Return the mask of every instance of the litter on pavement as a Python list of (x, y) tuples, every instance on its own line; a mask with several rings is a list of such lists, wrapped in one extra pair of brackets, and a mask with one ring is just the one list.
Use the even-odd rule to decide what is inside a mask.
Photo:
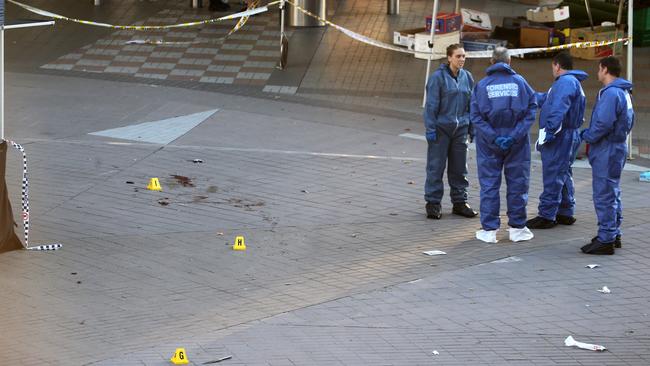
[(575, 347), (587, 350), (598, 351), (605, 351), (606, 349), (604, 346), (586, 343), (576, 341), (572, 336), (568, 336), (565, 340), (565, 346), (571, 347)]
[(607, 294), (611, 293), (611, 291), (607, 286), (603, 286), (602, 289), (598, 290), (599, 292)]
[(426, 251), (422, 253), (429, 256), (443, 255), (445, 255), (448, 253), (438, 250), (432, 250), (430, 251)]
[(590, 264), (584, 267), (587, 268), (593, 269), (601, 266), (597, 264)]

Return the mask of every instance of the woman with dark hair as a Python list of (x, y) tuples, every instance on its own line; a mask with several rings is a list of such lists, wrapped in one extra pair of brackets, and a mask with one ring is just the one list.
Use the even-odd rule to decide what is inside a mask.
[(452, 213), (458, 215), (470, 218), (478, 215), (467, 203), (468, 196), (467, 163), (468, 137), (473, 139), (469, 112), (471, 95), (474, 85), (472, 74), (463, 68), (465, 61), (465, 52), (462, 46), (454, 43), (447, 48), (447, 63), (442, 63), (438, 69), (429, 77), (426, 89), (427, 94), (424, 115), (424, 120), (428, 145), (425, 188), (426, 212), (428, 218), (441, 219), (441, 202), (444, 191), (443, 176), (446, 165), (450, 191), (450, 195), (453, 206)]

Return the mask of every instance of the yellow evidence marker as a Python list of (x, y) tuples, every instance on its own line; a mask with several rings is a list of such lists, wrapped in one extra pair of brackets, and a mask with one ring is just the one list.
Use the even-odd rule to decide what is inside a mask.
[(240, 251), (245, 251), (246, 249), (245, 240), (243, 236), (238, 236), (235, 238), (235, 242), (233, 246), (233, 250)]
[(151, 178), (149, 183), (147, 187), (148, 190), (157, 191), (162, 191), (162, 188), (159, 181), (159, 178)]
[(189, 361), (187, 357), (187, 354), (184, 348), (177, 348), (174, 354), (170, 360), (173, 364), (178, 365), (190, 364), (189, 363)]

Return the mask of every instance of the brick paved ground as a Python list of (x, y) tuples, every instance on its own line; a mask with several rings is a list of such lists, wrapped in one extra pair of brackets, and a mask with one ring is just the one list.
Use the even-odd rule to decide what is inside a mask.
[[(2, 307), (0, 345), (1, 363), (27, 365), (164, 365), (176, 347), (185, 346), (195, 364), (233, 354), (224, 364), (268, 365), (561, 364), (648, 364), (650, 345), (648, 330), (648, 257), (643, 249), (647, 246), (649, 185), (638, 182), (638, 171), (624, 173), (625, 245), (613, 258), (585, 258), (576, 249), (594, 234), (595, 220), (590, 198), (590, 169), (576, 169), (579, 222), (573, 227), (538, 233), (534, 241), (512, 245), (501, 231), (498, 245), (481, 244), (472, 238), (479, 222), (449, 216), (438, 222), (424, 219), (422, 196), (425, 143), (398, 136), (403, 133), (423, 134), (417, 103), (420, 76), (395, 74), (383, 69), (392, 81), (373, 84), (378, 69), (398, 60), (340, 38), (328, 30), (296, 96), (264, 94), (260, 85), (225, 86), (188, 80), (135, 79), (129, 75), (43, 69), (39, 67), (87, 46), (86, 51), (103, 48), (100, 41), (112, 38), (111, 32), (61, 24), (57, 28), (15, 31), (8, 36), (7, 135), (26, 146), (31, 168), (32, 244), (61, 241), (65, 248), (53, 253), (15, 252), (0, 255), (0, 286)], [(220, 111), (169, 145), (135, 143), (87, 135), (93, 132), (212, 110)], [(135, 22), (165, 10), (166, 1), (132, 1), (118, 11), (99, 11), (90, 4), (62, 1), (58, 12), (110, 22)], [(380, 4), (342, 3), (336, 13), (347, 26), (353, 23), (347, 12), (373, 19), (368, 35), (379, 35), (385, 28)], [(327, 75), (368, 70), (346, 89), (315, 78), (317, 68)], [(605, 345), (611, 352), (599, 354), (563, 347), (563, 339), (571, 333), (576, 339)], [(19, 159), (10, 153), (7, 176), (13, 205), (19, 205)], [(539, 164), (533, 164), (529, 213), (534, 214), (541, 185)], [(470, 204), (478, 205), (474, 157), (470, 154)], [(240, 254), (228, 248), (236, 235), (246, 235), (248, 251)], [(143, 188), (151, 176), (161, 177), (164, 192), (150, 192)], [(347, 51), (349, 59), (340, 58), (339, 49), (324, 57), (324, 46), (333, 43)], [(171, 175), (188, 176), (195, 187), (183, 187)], [(426, 257), (422, 250), (443, 249), (447, 256)], [(377, 59), (375, 67), (362, 68), (364, 56)], [(606, 296), (595, 291), (606, 284), (613, 292)], [(588, 263), (602, 264), (596, 271), (583, 268)], [(522, 261), (490, 262), (515, 256)], [(409, 70), (423, 65), (408, 62)], [(633, 163), (649, 166), (643, 159)]]
[[(176, 346), (185, 346), (198, 363), (232, 353), (232, 364), (419, 364), (431, 362), (433, 348), (439, 351), (442, 363), (475, 364), (503, 363), (536, 364), (565, 363), (646, 364), (650, 347), (647, 331), (647, 257), (644, 252), (649, 186), (638, 182), (638, 172), (624, 173), (625, 248), (610, 258), (585, 258), (576, 249), (593, 234), (595, 224), (590, 201), (590, 170), (576, 169), (579, 224), (542, 233), (529, 243), (486, 245), (472, 239), (479, 222), (449, 216), (436, 223), (423, 217), (422, 196), (424, 142), (398, 137), (405, 129), (422, 134), (419, 122), (253, 98), (171, 88), (82, 79), (16, 74), (9, 77), (9, 135), (26, 144), (31, 163), (33, 244), (60, 240), (66, 247), (54, 253), (13, 252), (0, 255), (0, 289), (11, 296), (1, 297), (3, 332), (0, 357), (10, 363), (68, 365), (95, 363), (110, 365), (164, 364)], [(219, 112), (170, 145), (131, 143), (86, 135), (90, 132), (219, 108)], [(570, 333), (580, 340), (603, 343), (613, 351), (599, 355), (564, 348), (561, 341)], [(18, 203), (18, 160), (11, 154), (8, 173), (13, 203)], [(540, 166), (534, 165), (529, 212), (534, 213), (540, 186)], [(246, 235), (248, 251), (240, 254), (229, 249), (235, 235)], [(158, 193), (142, 189), (150, 176), (161, 177), (164, 190)], [(475, 166), (471, 158), (471, 203), (477, 205)], [(191, 178), (195, 187), (180, 186), (170, 175), (182, 175)], [(447, 257), (426, 257), (420, 252), (435, 249), (447, 251)], [(485, 264), (508, 256), (518, 256), (522, 262)], [(101, 106), (70, 108), (95, 100), (102, 98)], [(604, 267), (592, 272), (583, 267), (594, 260)], [(595, 291), (605, 284), (614, 292), (606, 296)], [(202, 165), (189, 162), (195, 157), (205, 160)]]

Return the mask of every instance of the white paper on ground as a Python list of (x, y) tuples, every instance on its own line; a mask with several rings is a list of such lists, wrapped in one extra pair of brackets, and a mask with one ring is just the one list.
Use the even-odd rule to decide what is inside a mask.
[(427, 251), (423, 252), (423, 254), (431, 256), (441, 255), (445, 255), (448, 253), (438, 250), (430, 250), (432, 251)]
[(436, 350), (435, 350), (431, 353), (434, 355), (439, 355), (439, 352)]
[(498, 241), (496, 238), (497, 230), (492, 230), (488, 231), (484, 230), (480, 230), (476, 232), (476, 239), (489, 243), (497, 243)]
[(598, 291), (602, 293), (608, 294), (612, 292), (611, 291), (607, 286), (603, 286), (603, 288), (599, 290)]
[(583, 349), (595, 351), (605, 351), (606, 349), (604, 346), (592, 344), (585, 343), (576, 341), (572, 336), (568, 336), (565, 340), (565, 346), (572, 347), (577, 347)]
[(597, 264), (590, 264), (584, 267), (587, 268), (593, 269), (601, 266)]
[(496, 263), (494, 264), (503, 263), (519, 262), (523, 260), (519, 257), (515, 256), (511, 256), (509, 257), (508, 257), (497, 260), (496, 260), (489, 263)]

